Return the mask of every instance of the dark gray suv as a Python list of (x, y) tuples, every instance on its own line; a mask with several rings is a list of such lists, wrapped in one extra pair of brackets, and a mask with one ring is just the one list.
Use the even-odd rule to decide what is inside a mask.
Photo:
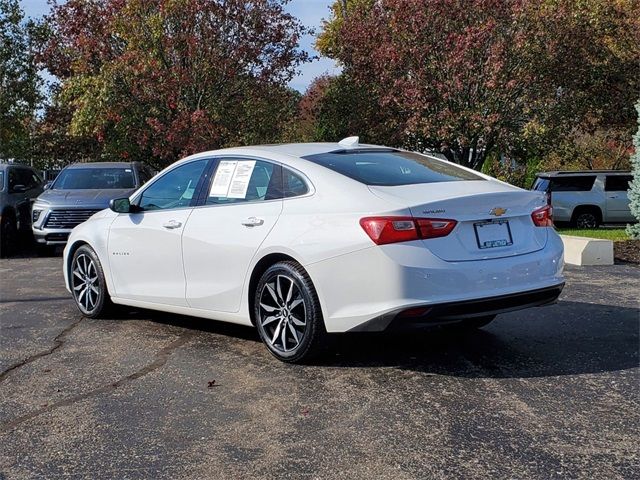
[(0, 164), (0, 256), (6, 256), (14, 250), (18, 242), (18, 233), (24, 233), (29, 234), (31, 222), (31, 204), (43, 190), (43, 181), (33, 168), (18, 164)]
[(110, 199), (127, 197), (156, 173), (148, 166), (140, 162), (97, 162), (75, 164), (65, 167), (56, 178), (37, 199), (33, 206), (32, 223), (34, 236), (40, 247), (64, 245), (72, 229), (99, 211), (108, 208)]

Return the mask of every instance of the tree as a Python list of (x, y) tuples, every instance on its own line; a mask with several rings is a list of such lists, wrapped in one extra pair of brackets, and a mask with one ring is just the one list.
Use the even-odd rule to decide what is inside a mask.
[(632, 213), (639, 223), (627, 226), (627, 233), (633, 238), (640, 239), (640, 100), (635, 105), (638, 116), (638, 129), (634, 136), (633, 140), (635, 149), (631, 158), (633, 173), (633, 179), (628, 193), (630, 201), (630, 207)]
[(286, 86), (300, 64), (308, 60), (307, 54), (298, 48), (298, 39), (306, 31), (295, 18), (283, 11), (283, 0), (70, 0), (63, 4), (56, 5), (48, 21), (51, 33), (40, 52), (40, 59), (49, 70), (61, 79), (59, 103), (73, 111), (68, 131), (73, 135), (94, 137), (103, 147), (103, 156), (146, 160), (160, 167), (193, 152), (244, 143), (271, 142), (277, 140), (284, 126), (295, 110), (296, 95)]
[(589, 133), (605, 126), (628, 128), (633, 95), (638, 91), (637, 60), (640, 56), (637, 1), (633, 0), (400, 0), (354, 1), (345, 6), (339, 1), (333, 7), (334, 17), (327, 23), (317, 45), (326, 53), (341, 61), (347, 74), (359, 85), (380, 93), (379, 111), (396, 110), (394, 130), (402, 145), (428, 149), (441, 149), (454, 161), (479, 169), (494, 150), (516, 159), (543, 155), (579, 126)]
[(39, 90), (40, 81), (30, 46), (29, 35), (29, 25), (24, 22), (24, 16), (19, 6), (18, 0), (0, 0), (0, 159), (14, 158), (20, 160), (28, 160), (30, 156), (30, 133), (34, 120), (35, 111), (41, 98)]

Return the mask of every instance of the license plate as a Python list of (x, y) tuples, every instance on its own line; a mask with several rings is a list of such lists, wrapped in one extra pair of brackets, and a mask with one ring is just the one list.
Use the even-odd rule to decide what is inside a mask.
[(475, 223), (474, 226), (478, 247), (481, 249), (509, 246), (513, 244), (510, 228), (508, 220), (502, 220), (498, 221), (491, 221)]

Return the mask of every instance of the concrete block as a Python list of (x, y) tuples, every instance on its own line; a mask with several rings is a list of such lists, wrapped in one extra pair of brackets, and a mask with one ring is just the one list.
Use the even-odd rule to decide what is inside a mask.
[(575, 236), (564, 235), (560, 235), (564, 245), (564, 260), (568, 264), (583, 266), (594, 265), (613, 265), (614, 261), (613, 241), (609, 240)]

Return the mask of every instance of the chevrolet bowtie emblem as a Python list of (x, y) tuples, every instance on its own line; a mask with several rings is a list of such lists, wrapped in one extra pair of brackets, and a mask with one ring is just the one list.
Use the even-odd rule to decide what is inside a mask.
[(499, 207), (495, 207), (497, 208), (493, 208), (490, 212), (490, 214), (496, 216), (500, 216), (504, 215), (507, 211), (507, 209)]

